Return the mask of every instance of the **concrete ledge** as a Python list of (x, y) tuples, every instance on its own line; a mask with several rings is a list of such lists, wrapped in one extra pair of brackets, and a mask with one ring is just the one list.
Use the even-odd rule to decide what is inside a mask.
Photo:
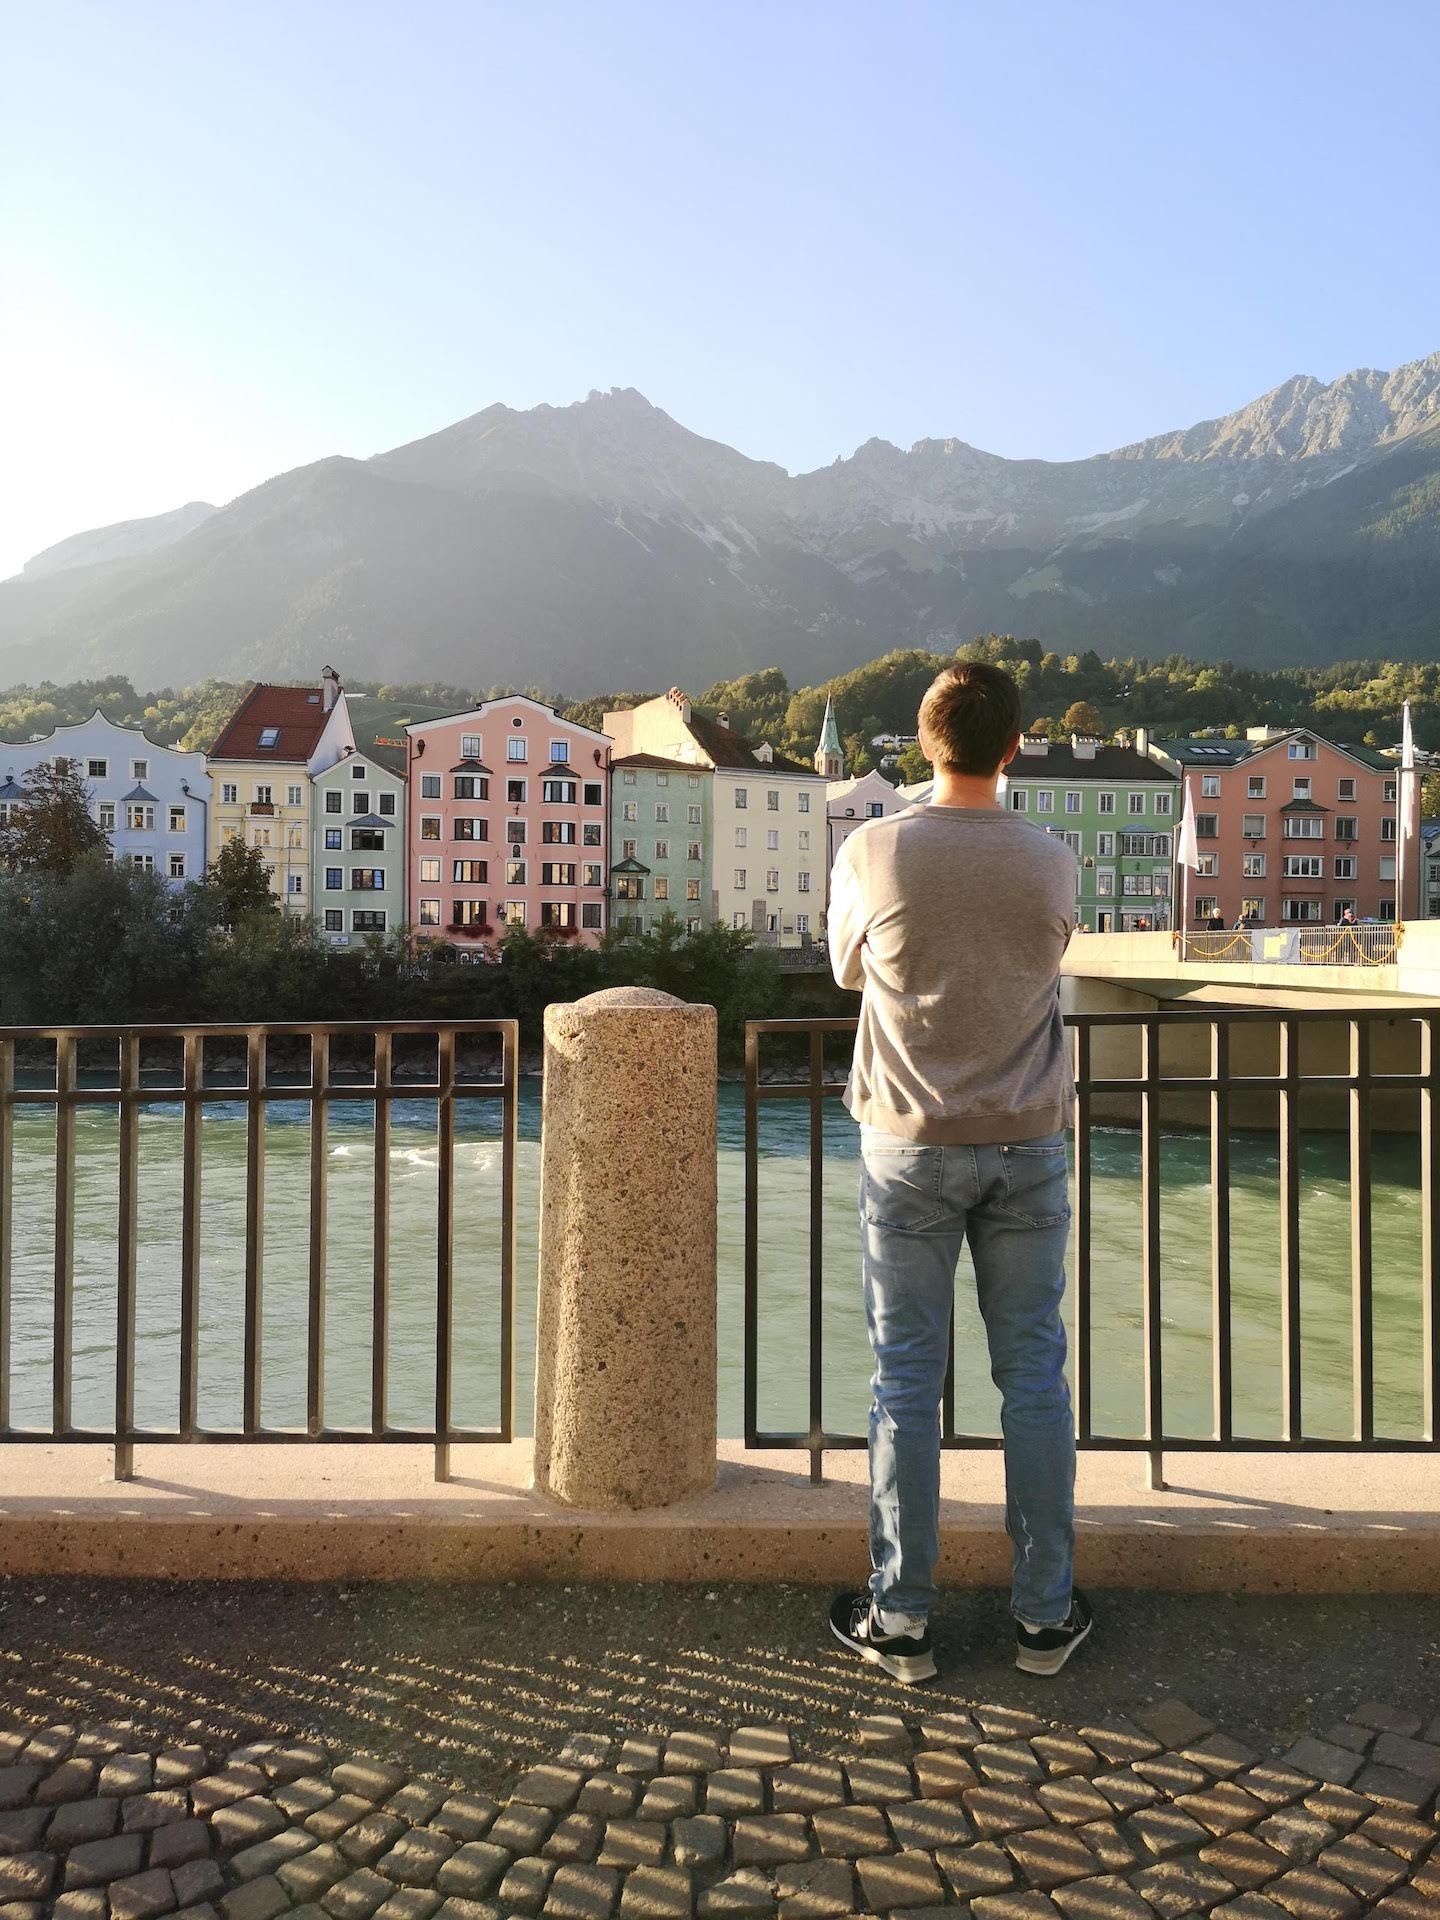
[[(866, 1572), (864, 1454), (831, 1454), (824, 1487), (811, 1487), (803, 1454), (752, 1453), (725, 1441), (715, 1489), (658, 1512), (590, 1514), (554, 1504), (532, 1491), (530, 1445), (455, 1448), (453, 1482), (437, 1487), (427, 1449), (371, 1447), (142, 1447), (134, 1482), (113, 1482), (108, 1448), (25, 1446), (0, 1447), (0, 1573), (11, 1575), (115, 1575), (161, 1579), (452, 1580), (580, 1579), (844, 1583)], [(1436, 1463), (1425, 1456), (1168, 1456), (1169, 1490), (1142, 1490), (1142, 1456), (1081, 1456), (1078, 1573), (1090, 1585), (1185, 1591), (1440, 1593), (1440, 1516), (1435, 1507)], [(945, 1457), (942, 1583), (955, 1587), (1005, 1585), (1009, 1575), (998, 1454)]]

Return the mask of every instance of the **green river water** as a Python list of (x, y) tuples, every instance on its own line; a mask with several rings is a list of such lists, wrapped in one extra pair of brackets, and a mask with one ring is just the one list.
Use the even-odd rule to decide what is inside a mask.
[[(761, 1110), (761, 1425), (772, 1430), (805, 1426), (809, 1119), (802, 1102), (770, 1102)], [(1098, 1432), (1137, 1433), (1141, 1425), (1140, 1146), (1133, 1131), (1098, 1129), (1094, 1140), (1093, 1423)], [(1351, 1431), (1349, 1189), (1344, 1136), (1311, 1132), (1302, 1138), (1303, 1347), (1306, 1433), (1341, 1438)], [(437, 1161), (433, 1104), (397, 1101), (391, 1140), (391, 1424), (426, 1425), (434, 1409), (434, 1265)], [(1235, 1431), (1269, 1437), (1280, 1430), (1279, 1158), (1273, 1134), (1239, 1131), (1232, 1136)], [(1209, 1147), (1204, 1135), (1175, 1132), (1162, 1140), (1163, 1330), (1167, 1429), (1204, 1435), (1210, 1428)], [(272, 1105), (266, 1127), (263, 1419), (268, 1426), (304, 1426), (309, 1186), (308, 1107), (298, 1102)], [(338, 1105), (330, 1121), (326, 1424), (369, 1425), (373, 1138), (367, 1108)], [(1393, 1437), (1417, 1437), (1422, 1412), (1419, 1170), (1414, 1135), (1376, 1135), (1373, 1152), (1377, 1430)], [(493, 1425), (498, 1406), (499, 1109), (461, 1112), (456, 1149), (455, 1421)], [(239, 1105), (213, 1105), (203, 1119), (200, 1414), (205, 1426), (238, 1425), (243, 1297), (245, 1121)], [(142, 1427), (172, 1427), (179, 1397), (180, 1109), (156, 1105), (141, 1112), (137, 1415)], [(47, 1108), (21, 1108), (16, 1117), (13, 1247), (12, 1423), (48, 1427), (52, 1346), (54, 1118)], [(113, 1402), (118, 1124), (114, 1108), (92, 1107), (77, 1116), (75, 1424), (102, 1424)], [(825, 1419), (833, 1430), (863, 1432), (869, 1367), (858, 1281), (856, 1131), (837, 1101), (828, 1104), (825, 1129)], [(720, 1086), (720, 1406), (722, 1435), (739, 1435), (742, 1423), (743, 1107), (740, 1088)], [(539, 1087), (525, 1080), (519, 1105), (516, 1428), (530, 1431), (539, 1151)], [(957, 1426), (975, 1433), (995, 1432), (998, 1413), (973, 1296), (962, 1269), (956, 1324)]]

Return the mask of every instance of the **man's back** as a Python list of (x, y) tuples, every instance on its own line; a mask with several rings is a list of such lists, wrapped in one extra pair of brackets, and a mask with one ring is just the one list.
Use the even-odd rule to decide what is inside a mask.
[(998, 808), (915, 807), (862, 827), (846, 840), (836, 861), (828, 926), (832, 966), (841, 985), (865, 988), (847, 1104), (857, 1121), (905, 1138), (936, 1143), (995, 1143), (1030, 1139), (1059, 1130), (1068, 1119), (1074, 1093), (1057, 996), (1058, 968), (1073, 926), (1075, 857), (1061, 840)]

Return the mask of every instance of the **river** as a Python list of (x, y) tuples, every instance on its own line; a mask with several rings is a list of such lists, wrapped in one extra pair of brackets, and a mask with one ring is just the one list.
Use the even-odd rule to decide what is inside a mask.
[[(761, 1112), (761, 1426), (805, 1426), (808, 1179), (805, 1103), (771, 1102)], [(1097, 1129), (1094, 1153), (1093, 1397), (1095, 1430), (1131, 1434), (1141, 1427), (1142, 1338), (1138, 1135), (1122, 1129)], [(1313, 1132), (1302, 1137), (1302, 1286), (1306, 1432), (1319, 1438), (1350, 1433), (1349, 1183), (1344, 1136)], [(1237, 1131), (1232, 1137), (1235, 1431), (1269, 1437), (1280, 1431), (1279, 1162), (1274, 1134)], [(1163, 1331), (1167, 1426), (1175, 1434), (1205, 1434), (1210, 1424), (1209, 1154), (1205, 1136), (1177, 1131), (1162, 1139)], [(437, 1165), (433, 1104), (396, 1103), (391, 1145), (392, 1221), (391, 1424), (424, 1425), (433, 1412), (434, 1264)], [(339, 1103), (330, 1117), (326, 1368), (328, 1425), (369, 1423), (373, 1139), (366, 1108)], [(263, 1420), (270, 1426), (304, 1426), (307, 1277), (309, 1108), (286, 1102), (270, 1106), (266, 1127)], [(1386, 1133), (1373, 1143), (1377, 1431), (1416, 1438), (1422, 1414), (1419, 1169), (1416, 1138)], [(498, 1407), (498, 1107), (461, 1113), (456, 1148), (456, 1307), (454, 1417), (459, 1424), (493, 1425)], [(215, 1104), (203, 1116), (200, 1418), (209, 1427), (238, 1424), (243, 1297), (245, 1121), (240, 1105)], [(172, 1427), (178, 1403), (181, 1119), (178, 1106), (147, 1107), (140, 1119), (137, 1417), (141, 1426)], [(101, 1424), (113, 1402), (118, 1125), (114, 1108), (81, 1108), (76, 1129), (74, 1414), (76, 1425)], [(17, 1428), (49, 1426), (54, 1114), (27, 1106), (15, 1118), (12, 1417)], [(825, 1419), (834, 1430), (863, 1431), (869, 1365), (858, 1286), (855, 1128), (835, 1101), (825, 1121)], [(743, 1097), (737, 1085), (720, 1086), (720, 1425), (725, 1436), (742, 1429)], [(522, 1082), (517, 1190), (516, 1428), (530, 1431), (539, 1161), (539, 1083)], [(957, 1425), (975, 1433), (995, 1432), (998, 1414), (977, 1313), (962, 1271), (956, 1315)]]

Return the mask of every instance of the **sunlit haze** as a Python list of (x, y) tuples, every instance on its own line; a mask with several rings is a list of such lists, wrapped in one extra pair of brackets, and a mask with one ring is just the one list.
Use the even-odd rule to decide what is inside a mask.
[(1227, 411), (1300, 370), (1329, 379), (1360, 363), (1389, 367), (1440, 348), (1440, 274), (1432, 241), (1440, 14), (1429, 0), (1371, 10), (1321, 4), (671, 5), (98, 4), (56, 0), (9, 11), (0, 62), (1, 377), (5, 380), (0, 575), (72, 531), (205, 499), (220, 503), (276, 472), (333, 452), (367, 456), (491, 404), (569, 403), (594, 386), (633, 385), (689, 427), (796, 470), (823, 464), (867, 439), (953, 435), (1003, 454), (1072, 458)]

